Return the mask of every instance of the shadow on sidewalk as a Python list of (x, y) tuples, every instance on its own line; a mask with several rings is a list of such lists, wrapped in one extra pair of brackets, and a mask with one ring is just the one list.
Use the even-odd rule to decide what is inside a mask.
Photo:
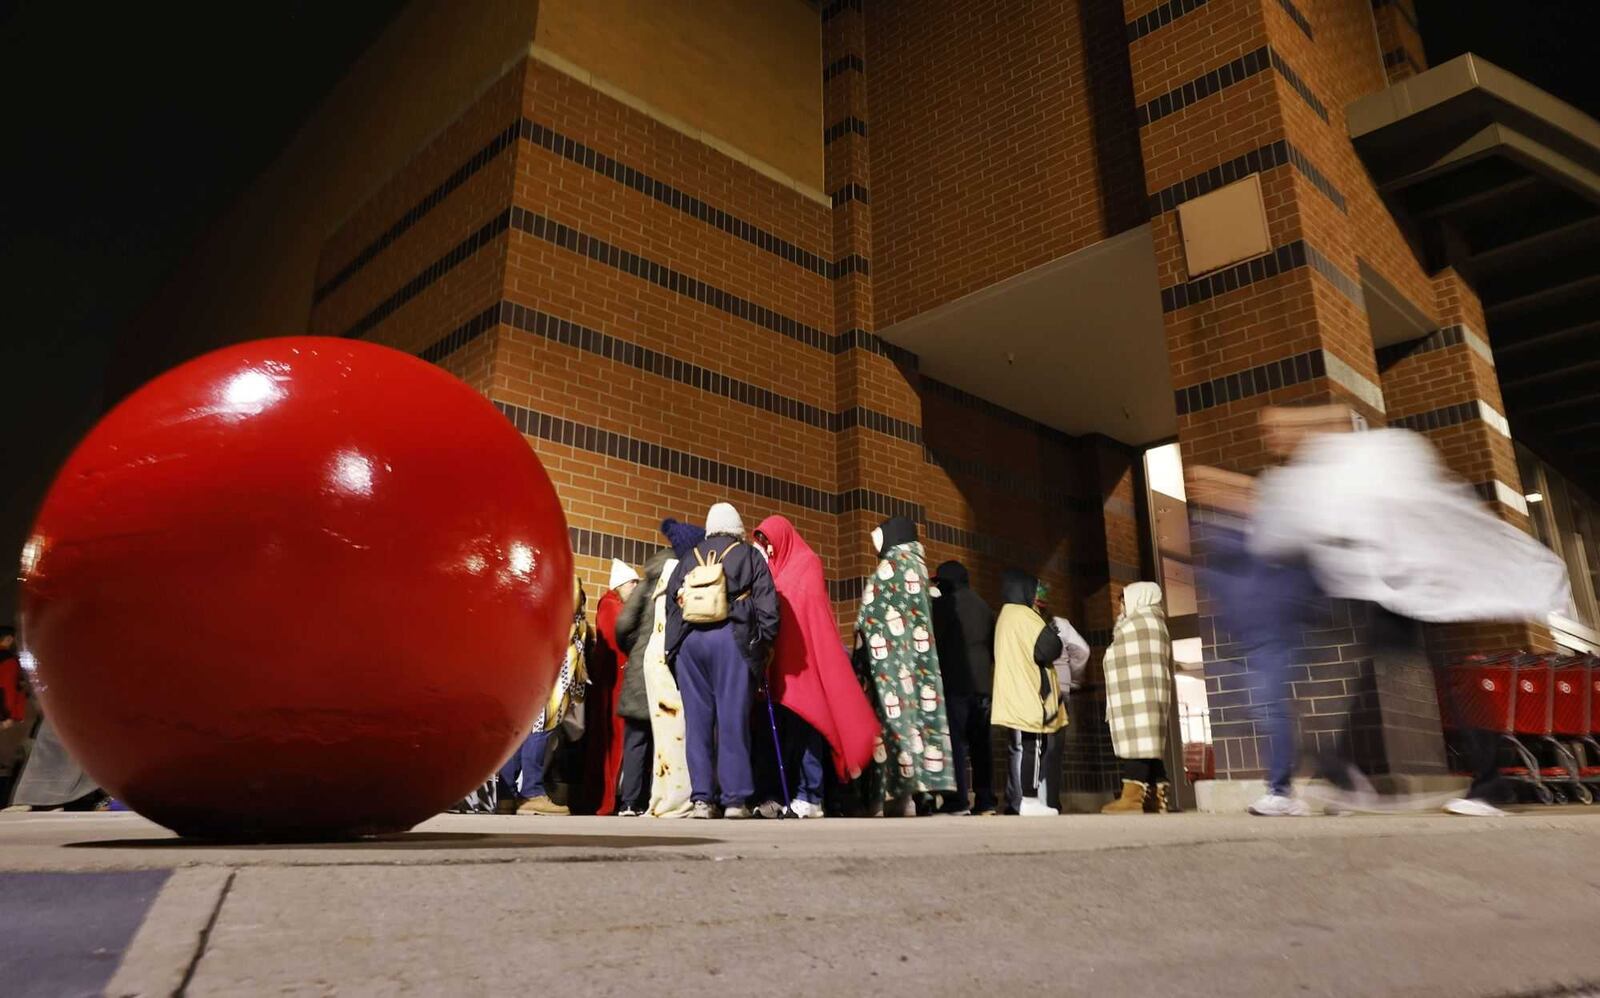
[(410, 832), (393, 835), (346, 841), (322, 842), (237, 842), (190, 839), (120, 839), (65, 843), (62, 847), (72, 849), (106, 849), (266, 851), (281, 850), (391, 851), (396, 850), (572, 848), (603, 849), (629, 849), (662, 846), (697, 846), (719, 844), (721, 839), (688, 836), (604, 835), (516, 833), (506, 834), (454, 832)]

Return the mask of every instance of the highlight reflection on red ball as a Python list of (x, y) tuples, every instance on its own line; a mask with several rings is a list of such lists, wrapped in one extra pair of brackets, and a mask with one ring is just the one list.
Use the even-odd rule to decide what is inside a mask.
[(68, 748), (100, 784), (137, 811), (183, 834), (237, 838), (331, 837), (402, 830), (458, 801), (509, 756), (550, 689), (571, 623), (572, 559), (564, 517), (548, 476), (519, 433), (489, 402), (451, 375), (408, 354), (357, 341), (306, 337), (251, 342), (210, 353), (158, 377), (112, 410), (71, 455), (45, 499), (23, 556), (22, 633), (50, 714)]

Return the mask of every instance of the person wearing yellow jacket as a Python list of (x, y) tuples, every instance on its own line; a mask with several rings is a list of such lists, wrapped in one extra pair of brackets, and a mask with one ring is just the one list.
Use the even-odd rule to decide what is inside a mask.
[(1059, 632), (1036, 609), (1040, 589), (1035, 577), (1018, 569), (1007, 569), (1002, 577), (1002, 606), (995, 625), (994, 652), (994, 682), (991, 724), (1009, 729), (1007, 791), (1012, 811), (1023, 816), (1054, 816), (1059, 810), (1044, 799), (1048, 766), (1059, 764), (1059, 732), (1067, 723), (1067, 715), (1060, 694), (1054, 663), (1064, 650)]

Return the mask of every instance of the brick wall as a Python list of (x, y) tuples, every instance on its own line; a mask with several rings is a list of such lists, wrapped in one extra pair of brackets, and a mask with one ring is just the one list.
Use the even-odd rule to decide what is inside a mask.
[(1120, 11), (1116, 2), (1040, 3), (1029, 0), (931, 0), (919, 3), (865, 3), (867, 80), (872, 158), (877, 322), (884, 327), (1142, 223), (1143, 202)]
[[(846, 636), (860, 579), (873, 564), (866, 534), (887, 515), (904, 512), (919, 521), (931, 564), (959, 558), (991, 601), (1005, 566), (1034, 570), (1057, 593), (1055, 605), (1103, 645), (1118, 592), (1145, 571), (1136, 452), (1112, 440), (1070, 437), (921, 375), (916, 358), (877, 339), (875, 330), (1151, 219), (1184, 460), (1254, 472), (1267, 462), (1255, 422), (1261, 405), (1345, 400), (1373, 421), (1416, 420), (1464, 477), (1520, 488), (1509, 444), (1471, 400), (1501, 409), (1494, 371), (1462, 328), (1482, 333), (1482, 313), (1470, 289), (1452, 274), (1426, 275), (1345, 139), (1342, 107), (1388, 83), (1367, 0), (1088, 0), (1075, 4), (831, 1), (820, 8), (825, 199), (820, 199), (536, 58), (519, 62), (342, 224), (323, 247), (312, 319), (315, 331), (373, 338), (443, 364), (493, 399), (545, 462), (565, 504), (585, 584), (601, 586), (610, 556), (638, 563), (657, 545), (663, 515), (698, 520), (712, 501), (733, 500), (751, 527), (768, 512), (789, 515), (824, 559)], [(1358, 614), (1333, 604), (1306, 636), (1301, 694), (1312, 740), (1359, 739), (1377, 764), (1428, 765), (1428, 709), (1413, 669), (1373, 658)], [(1187, 273), (1175, 208), (1185, 200), (1249, 174), (1260, 175), (1273, 254), (1214, 276)], [(1237, 651), (1201, 596), (1220, 773), (1256, 774), (1261, 758)], [(1360, 273), (1374, 270), (1439, 326), (1432, 340), (1381, 356), (1373, 349)], [(1100, 790), (1110, 783), (1112, 761), (1093, 691), (1079, 696), (1066, 762), (1069, 789)], [(1537, 642), (1537, 635), (1461, 631), (1433, 636), (1434, 650), (1471, 641)]]

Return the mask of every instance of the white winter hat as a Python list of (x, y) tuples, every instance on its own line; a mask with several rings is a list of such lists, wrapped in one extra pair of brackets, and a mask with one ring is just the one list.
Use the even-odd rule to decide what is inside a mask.
[(721, 534), (728, 535), (743, 539), (745, 535), (745, 527), (739, 514), (730, 503), (720, 502), (711, 506), (707, 515), (705, 529), (708, 536)]
[(608, 588), (614, 590), (631, 581), (640, 581), (640, 577), (635, 570), (625, 563), (617, 559), (612, 559)]

